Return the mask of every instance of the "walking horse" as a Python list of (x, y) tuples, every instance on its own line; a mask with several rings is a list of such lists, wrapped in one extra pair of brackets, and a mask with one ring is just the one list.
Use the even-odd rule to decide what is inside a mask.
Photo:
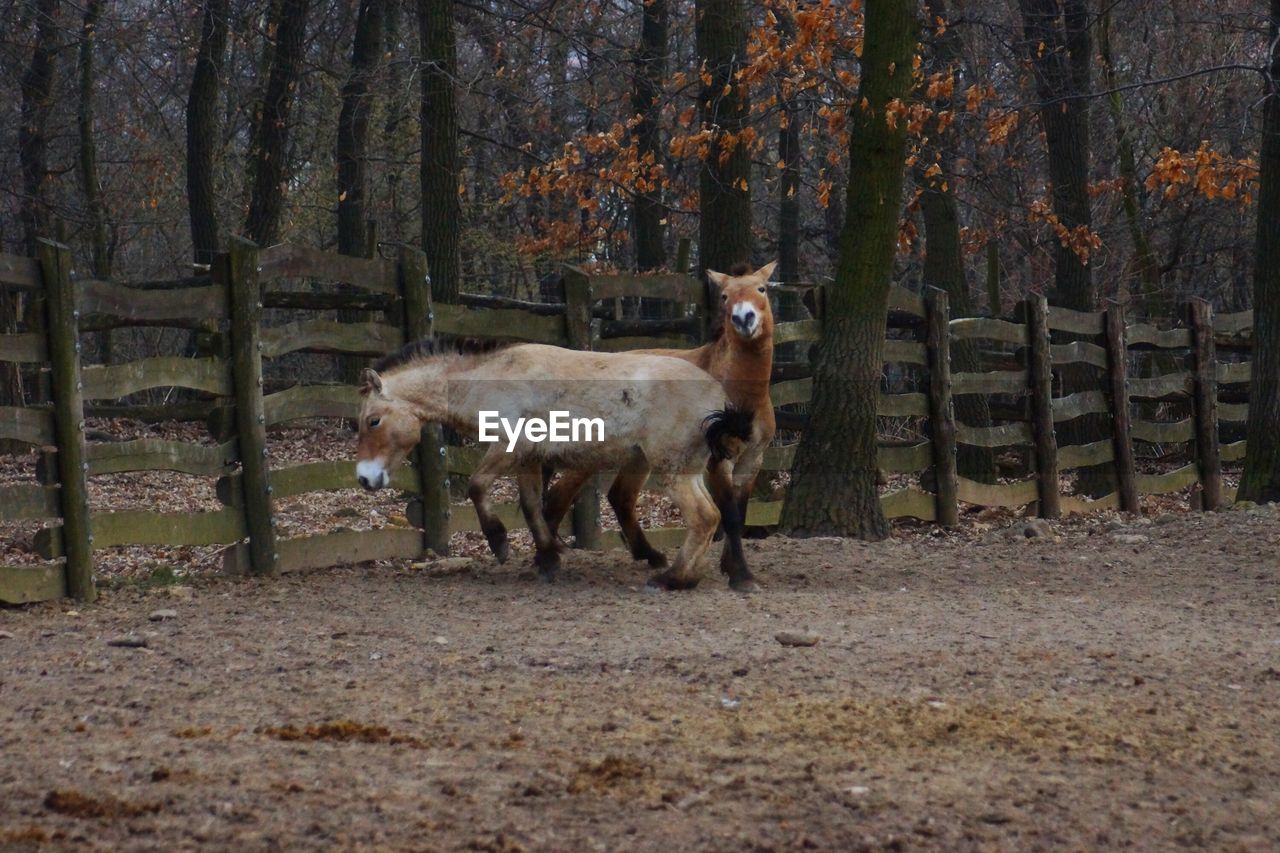
[(418, 442), (422, 423), (439, 423), (477, 439), (482, 415), (511, 423), (548, 418), (557, 410), (604, 422), (597, 441), (592, 433), (556, 443), (527, 430), (508, 441), (493, 442), (469, 482), (469, 492), (486, 538), (501, 560), (507, 553), (506, 530), (489, 505), (488, 492), (495, 478), (514, 472), (519, 486), (521, 508), (536, 543), (535, 563), (543, 579), (552, 580), (560, 566), (559, 544), (542, 511), (542, 465), (595, 471), (622, 462), (626, 469), (652, 470), (658, 487), (676, 503), (689, 530), (671, 567), (649, 579), (652, 586), (665, 589), (691, 589), (701, 578), (701, 564), (718, 525), (722, 523), (730, 542), (729, 577), (733, 589), (750, 589), (754, 583), (741, 549), (742, 524), (734, 498), (732, 462), (755, 434), (751, 413), (726, 403), (722, 384), (695, 364), (658, 355), (583, 352), (536, 344), (517, 345), (485, 353), (440, 352), (430, 341), (414, 343), (380, 361), (362, 375), (357, 472), (359, 484), (371, 490), (388, 486), (391, 472)]

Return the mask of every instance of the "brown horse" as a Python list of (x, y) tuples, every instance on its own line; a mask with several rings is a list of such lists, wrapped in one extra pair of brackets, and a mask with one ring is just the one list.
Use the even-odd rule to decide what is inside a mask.
[[(750, 414), (729, 407), (716, 411), (726, 397), (719, 382), (694, 365), (661, 356), (581, 352), (529, 343), (484, 354), (438, 353), (425, 341), (382, 360), (362, 376), (357, 479), (368, 490), (388, 486), (391, 472), (419, 440), (421, 424), (434, 421), (477, 439), (485, 424), (502, 421), (510, 439), (493, 442), (471, 479), (470, 493), (486, 537), (502, 559), (507, 532), (488, 504), (488, 490), (496, 478), (514, 471), (520, 488), (521, 507), (537, 545), (536, 565), (544, 579), (551, 580), (560, 566), (558, 544), (542, 513), (542, 465), (596, 470), (617, 462), (653, 469), (659, 488), (678, 505), (689, 531), (672, 567), (650, 579), (651, 586), (668, 589), (691, 588), (700, 580), (700, 564), (718, 524), (723, 522), (735, 554), (729, 580), (733, 588), (749, 588), (753, 582), (740, 548), (741, 524), (733, 498), (730, 462), (753, 433)], [(601, 421), (601, 430), (567, 435), (559, 442), (545, 431), (558, 412)], [(544, 430), (509, 430), (509, 425), (529, 423), (540, 419)]]
[[(768, 280), (777, 262), (772, 262), (751, 273), (750, 267), (739, 267), (726, 274), (708, 270), (708, 278), (720, 289), (721, 321), (718, 335), (709, 343), (691, 350), (662, 349), (632, 351), (646, 354), (673, 357), (693, 363), (721, 382), (730, 405), (752, 413), (752, 435), (733, 465), (732, 488), (739, 518), (745, 522), (747, 504), (763, 461), (763, 453), (775, 434), (775, 416), (769, 393), (773, 354), (773, 314), (767, 294)], [(624, 539), (635, 559), (647, 560), (654, 568), (666, 566), (666, 558), (647, 541), (635, 513), (636, 501), (649, 473), (640, 461), (619, 470), (607, 496), (617, 516)], [(549, 526), (556, 531), (581, 488), (599, 469), (568, 470), (549, 488), (543, 510)], [(722, 571), (732, 572), (731, 549), (726, 549), (722, 559)]]

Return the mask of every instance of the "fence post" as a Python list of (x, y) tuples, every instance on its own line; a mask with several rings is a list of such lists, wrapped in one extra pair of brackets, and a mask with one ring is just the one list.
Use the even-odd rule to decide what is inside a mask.
[(953, 526), (959, 522), (956, 446), (956, 424), (952, 396), (950, 357), (949, 304), (947, 292), (930, 286), (925, 292), (925, 306), (927, 326), (926, 346), (929, 364), (929, 407), (932, 449), (936, 482), (935, 487), (936, 520), (940, 525)]
[(97, 596), (93, 575), (91, 526), (89, 513), (79, 337), (75, 290), (71, 278), (71, 256), (67, 246), (41, 239), (38, 248), (45, 294), (45, 312), (48, 354), (51, 367), (53, 418), (57, 444), (60, 508), (63, 521), (61, 534), (67, 592), (76, 599), (92, 602)]
[(234, 237), (229, 240), (227, 250), (214, 258), (213, 279), (224, 284), (229, 302), (231, 369), (235, 409), (236, 434), (241, 464), (242, 506), (249, 538), (249, 569), (255, 575), (275, 574), (278, 558), (273, 521), (273, 508), (267, 456), (260, 334), (262, 307), (258, 270), (258, 246), (244, 238)]
[[(592, 293), (590, 278), (576, 268), (565, 268), (564, 283), (566, 310), (566, 330), (569, 347), (580, 350), (593, 350), (591, 319)], [(577, 548), (599, 550), (601, 546), (601, 533), (599, 513), (598, 477), (593, 477), (581, 491), (572, 511), (572, 528)]]
[[(449, 530), (450, 500), (447, 459), (443, 430), (441, 424), (426, 424), (422, 428), (416, 462), (419, 475), (424, 549), (441, 556), (447, 555), (449, 550)], [(434, 333), (434, 315), (431, 298), (429, 273), (425, 256), (421, 251), (401, 246), (398, 259), (400, 293), (402, 300), (402, 319), (406, 342), (432, 337)]]
[(1122, 512), (1140, 513), (1140, 505), (1136, 482), (1136, 467), (1131, 432), (1130, 401), (1127, 380), (1128, 359), (1127, 354), (1125, 313), (1122, 305), (1111, 302), (1105, 313), (1107, 359), (1113, 420), (1113, 454), (1118, 487), (1119, 502)]
[(1029, 364), (1031, 385), (1032, 427), (1035, 445), (1037, 478), (1039, 498), (1039, 515), (1044, 518), (1058, 518), (1061, 511), (1061, 499), (1059, 491), (1057, 449), (1052, 407), (1052, 358), (1047, 299), (1044, 295), (1032, 295), (1026, 301), (1030, 354)]
[(1212, 317), (1212, 306), (1205, 300), (1195, 297), (1188, 306), (1189, 323), (1192, 335), (1192, 350), (1194, 366), (1194, 411), (1196, 459), (1202, 492), (1202, 509), (1209, 511), (1218, 510), (1222, 503), (1221, 459), (1218, 437), (1217, 364)]

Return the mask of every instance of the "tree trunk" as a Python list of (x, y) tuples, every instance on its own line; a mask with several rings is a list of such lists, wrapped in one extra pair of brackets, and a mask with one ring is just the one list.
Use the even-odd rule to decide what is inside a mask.
[(88, 0), (85, 6), (78, 56), (79, 94), (77, 118), (79, 150), (79, 173), (88, 211), (91, 231), (92, 265), (95, 278), (106, 279), (111, 276), (111, 264), (107, 217), (97, 169), (97, 151), (94, 133), (94, 51), (96, 32), (102, 9), (102, 0)]
[[(79, 94), (77, 116), (79, 152), (79, 176), (85, 199), (91, 235), (92, 268), (94, 277), (106, 281), (111, 275), (111, 250), (108, 235), (107, 211), (102, 195), (97, 166), (97, 149), (94, 131), (94, 60), (96, 32), (102, 9), (102, 0), (88, 0), (85, 6), (78, 55)], [(105, 329), (98, 333), (99, 362), (105, 364), (112, 363), (111, 330)]]
[(657, 168), (663, 164), (660, 117), (662, 87), (666, 69), (668, 34), (668, 0), (649, 0), (642, 4), (642, 21), (639, 47), (636, 51), (632, 111), (640, 119), (632, 131), (637, 147), (638, 158), (654, 181), (654, 188), (635, 192), (633, 199), (633, 224), (637, 268), (642, 271), (662, 268), (666, 262), (665, 237), (665, 212), (662, 200), (661, 178)]
[(701, 165), (700, 192), (699, 270), (726, 271), (738, 263), (751, 261), (750, 147), (740, 138), (750, 119), (746, 85), (737, 85), (734, 75), (747, 61), (746, 46), (748, 23), (742, 0), (698, 0), (696, 14), (696, 44), (699, 61), (710, 79), (699, 95), (702, 127), (713, 131), (710, 154)]
[[(949, 180), (955, 174), (954, 135), (946, 132), (930, 136), (921, 149), (914, 168), (914, 178), (921, 192), (920, 202), (925, 241), (923, 284), (947, 291), (950, 317), (974, 317), (962, 248), (959, 209)], [(929, 41), (930, 51), (925, 63), (925, 78), (937, 73), (960, 73), (961, 49), (958, 30), (947, 26)], [(957, 447), (957, 468), (959, 475), (981, 482), (994, 482), (995, 467), (992, 449), (960, 443)], [(986, 395), (961, 394), (954, 397), (956, 416), (961, 423), (973, 427), (988, 427), (992, 424)], [(952, 344), (952, 370), (959, 372), (981, 372), (978, 347), (975, 341), (967, 340)], [(948, 20), (945, 0), (927, 0), (924, 6), (929, 23)], [(948, 96), (936, 99), (933, 106), (936, 112), (953, 109), (952, 99)], [(941, 174), (930, 177), (926, 171), (935, 163), (942, 169)]]
[[(782, 80), (779, 87), (780, 121), (778, 140), (778, 156), (783, 165), (779, 186), (778, 245), (778, 280), (784, 284), (796, 284), (800, 281), (799, 260), (800, 232), (801, 151), (799, 105), (794, 101), (788, 81)], [(795, 22), (787, 10), (780, 7), (775, 13), (778, 19), (777, 29), (784, 45), (795, 39)]]
[[(1019, 0), (1023, 21), (1026, 48), (1035, 76), (1037, 94), (1042, 103), (1039, 114), (1046, 141), (1053, 213), (1067, 232), (1092, 227), (1088, 182), (1089, 174), (1089, 132), (1088, 99), (1080, 96), (1089, 94), (1092, 56), (1089, 37), (1087, 0)], [(1051, 304), (1079, 311), (1093, 311), (1097, 304), (1090, 268), (1071, 247), (1055, 238), (1055, 281), (1049, 295)], [(1066, 421), (1059, 429), (1061, 446), (1084, 444), (1102, 439), (1107, 427), (1106, 416), (1090, 416)], [(1109, 491), (1113, 477), (1110, 465), (1079, 468), (1078, 490), (1096, 497)], [(1086, 365), (1067, 365), (1060, 370), (1065, 395), (1097, 386), (1096, 370)], [(1064, 343), (1070, 336), (1054, 335)]]
[(905, 117), (889, 122), (886, 108), (892, 100), (905, 101), (911, 92), (917, 29), (914, 0), (867, 0), (861, 82), (850, 115), (850, 163), (859, 166), (859, 179), (848, 182), (845, 221), (835, 282), (827, 296), (823, 335), (814, 369), (814, 386), (809, 423), (797, 451), (779, 526), (792, 536), (835, 535), (879, 540), (889, 534), (877, 493), (877, 409), (889, 291), (892, 278), (902, 194), (906, 136)]
[(187, 104), (186, 143), (187, 174), (186, 181), (194, 263), (211, 264), (219, 249), (218, 219), (216, 206), (215, 157), (218, 137), (218, 94), (228, 35), (228, 0), (206, 0), (202, 16), (200, 41)]
[(1280, 432), (1275, 428), (1280, 421), (1280, 0), (1271, 0), (1269, 35), (1270, 55), (1264, 102), (1259, 184), (1253, 302), (1254, 310), (1254, 343), (1248, 412), (1246, 460), (1237, 499), (1259, 502), (1280, 501)]
[[(1028, 56), (1035, 73), (1037, 95), (1043, 103), (1038, 113), (1046, 139), (1053, 211), (1061, 225), (1070, 231), (1082, 226), (1091, 228), (1091, 210), (1088, 192), (1089, 162), (1089, 122), (1086, 98), (1078, 97), (1090, 93), (1090, 52), (1087, 0), (1020, 0)], [(1093, 311), (1096, 301), (1090, 269), (1069, 246), (1055, 241), (1055, 282), (1050, 303), (1080, 311)]]
[(270, 73), (250, 157), (255, 161), (252, 189), (245, 230), (249, 238), (260, 246), (268, 246), (278, 241), (284, 202), (284, 191), (287, 178), (286, 160), (290, 133), (290, 112), (301, 74), (309, 0), (282, 0), (274, 29), (275, 44)]
[(1151, 316), (1162, 316), (1164, 312), (1156, 306), (1160, 303), (1160, 274), (1159, 267), (1141, 220), (1142, 208), (1139, 193), (1141, 186), (1137, 171), (1134, 146), (1130, 127), (1125, 119), (1110, 37), (1111, 23), (1111, 12), (1109, 8), (1099, 19), (1098, 37), (1104, 88), (1109, 90), (1109, 106), (1117, 142), (1119, 169), (1123, 185), (1123, 205), (1134, 252), (1145, 308)]
[(23, 196), (20, 203), (19, 216), (23, 231), (24, 253), (31, 258), (35, 256), (38, 239), (48, 227), (48, 212), (45, 205), (43, 188), (47, 177), (47, 122), (51, 107), (57, 45), (59, 0), (40, 0), (36, 9), (36, 39), (30, 63), (21, 81), (21, 117), (18, 132), (19, 157), (23, 183)]
[(343, 87), (336, 146), (338, 203), (337, 208), (338, 250), (341, 254), (364, 257), (372, 247), (365, 246), (367, 210), (367, 144), (369, 116), (373, 99), (370, 90), (382, 51), (382, 28), (384, 0), (361, 0), (354, 39), (349, 77)]
[(448, 0), (419, 0), (418, 6), (422, 80), (421, 131), (422, 238), (432, 285), (432, 298), (438, 302), (457, 302), (459, 290), (459, 241), (460, 237), (459, 168), (457, 145), (458, 130), (454, 81), (456, 74), (456, 53), (452, 2)]

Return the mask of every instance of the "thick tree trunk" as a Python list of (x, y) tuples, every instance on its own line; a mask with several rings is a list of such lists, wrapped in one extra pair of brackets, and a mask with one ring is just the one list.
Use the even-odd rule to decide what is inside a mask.
[(889, 289), (893, 271), (899, 214), (901, 210), (907, 121), (888, 122), (886, 107), (892, 100), (906, 101), (913, 86), (911, 71), (918, 37), (914, 0), (868, 0), (859, 92), (850, 114), (850, 163), (858, 164), (859, 177), (847, 186), (847, 210), (835, 283), (827, 295), (823, 334), (815, 367), (809, 424), (798, 447), (779, 526), (793, 536), (834, 535), (878, 539), (889, 534), (876, 489), (877, 435), (876, 420)]
[(246, 235), (260, 246), (272, 245), (279, 239), (281, 218), (283, 213), (285, 184), (288, 177), (286, 162), (291, 127), (290, 120), (291, 109), (301, 74), (309, 0), (282, 0), (274, 29), (275, 43), (269, 78), (250, 156), (255, 165), (249, 209), (245, 225)]
[(448, 0), (418, 0), (422, 83), (421, 124), (422, 239), (432, 284), (432, 299), (441, 302), (457, 302), (459, 290), (459, 243), (460, 239), (459, 168), (457, 145), (458, 128), (454, 84), (456, 73), (456, 53), (452, 2)]
[(637, 268), (643, 271), (661, 268), (666, 264), (665, 235), (665, 213), (660, 182), (655, 169), (663, 163), (660, 117), (662, 86), (666, 70), (668, 35), (668, 0), (650, 0), (642, 4), (642, 17), (640, 41), (636, 54), (632, 104), (632, 112), (640, 118), (632, 131), (639, 159), (655, 178), (653, 188), (635, 192), (633, 199), (633, 225)]
[(367, 147), (369, 116), (372, 106), (371, 83), (377, 69), (382, 50), (382, 28), (384, 0), (362, 0), (359, 10), (352, 53), (350, 74), (343, 87), (336, 146), (338, 204), (337, 209), (338, 251), (342, 254), (365, 257), (372, 247), (365, 246), (367, 210)]
[[(930, 136), (918, 156), (914, 170), (914, 178), (921, 192), (920, 203), (924, 229), (925, 258), (923, 268), (923, 284), (946, 290), (951, 318), (974, 316), (962, 247), (959, 210), (950, 181), (955, 172), (954, 134), (943, 133)], [(946, 25), (939, 35), (935, 24), (925, 65), (926, 78), (936, 73), (960, 73), (961, 57), (958, 31)], [(961, 443), (957, 447), (957, 470), (960, 475), (981, 482), (994, 482), (994, 457), (991, 449)], [(992, 424), (986, 395), (960, 394), (954, 400), (956, 415), (961, 423), (974, 427), (988, 427)], [(958, 341), (952, 345), (952, 370), (959, 372), (978, 372), (982, 371), (976, 341)], [(948, 21), (945, 0), (927, 0), (924, 6), (928, 22)], [(948, 96), (936, 99), (933, 106), (936, 112), (953, 109), (952, 99)], [(935, 163), (942, 169), (941, 175), (929, 176), (926, 171)]]
[(1280, 502), (1280, 431), (1275, 427), (1280, 421), (1280, 0), (1271, 0), (1269, 33), (1270, 57), (1264, 104), (1257, 217), (1256, 253), (1253, 300), (1254, 312), (1254, 343), (1248, 412), (1247, 451), (1244, 470), (1237, 496), (1240, 500)]
[(23, 184), (23, 194), (18, 215), (22, 226), (25, 255), (35, 257), (37, 241), (48, 228), (48, 213), (44, 200), (43, 188), (47, 177), (47, 122), (52, 103), (52, 91), (55, 71), (54, 62), (57, 48), (59, 1), (55, 0), (40, 0), (35, 11), (36, 37), (30, 63), (21, 81), (21, 112), (18, 133), (19, 158)]
[(218, 224), (214, 173), (218, 133), (218, 94), (228, 35), (228, 0), (206, 0), (203, 8), (200, 42), (187, 103), (186, 148), (187, 171), (186, 180), (194, 263), (210, 265), (219, 248)]
[(750, 149), (740, 137), (749, 120), (749, 105), (746, 86), (736, 83), (735, 74), (747, 61), (746, 50), (748, 22), (742, 0), (698, 0), (696, 14), (696, 39), (699, 62), (710, 80), (699, 95), (702, 126), (713, 131), (710, 153), (701, 166), (700, 194), (699, 269), (725, 271), (738, 263), (751, 261)]

